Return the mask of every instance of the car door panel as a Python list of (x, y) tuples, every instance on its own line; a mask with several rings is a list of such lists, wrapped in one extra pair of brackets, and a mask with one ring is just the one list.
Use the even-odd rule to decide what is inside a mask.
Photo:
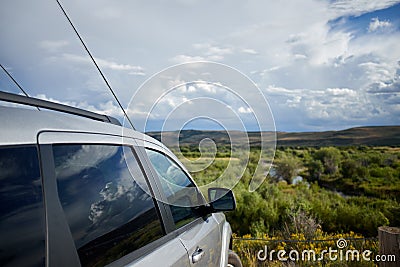
[[(209, 216), (204, 220), (200, 218), (201, 222), (196, 224), (181, 234), (180, 234), (179, 238), (184, 246), (187, 250), (189, 256), (190, 264), (194, 266), (219, 266), (220, 261), (221, 249), (222, 246), (221, 241), (219, 226), (213, 216)], [(204, 253), (199, 260), (196, 260), (196, 254), (200, 252)]]
[(177, 266), (175, 267), (187, 266), (189, 265), (189, 261), (186, 249), (184, 247), (178, 238), (173, 238), (172, 240), (159, 247), (150, 253), (143, 257), (138, 259), (130, 264), (125, 265), (127, 266), (136, 267), (161, 266)]

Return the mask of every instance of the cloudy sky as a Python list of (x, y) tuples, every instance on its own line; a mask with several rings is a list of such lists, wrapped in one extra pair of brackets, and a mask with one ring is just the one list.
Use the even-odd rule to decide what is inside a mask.
[[(400, 1), (390, 0), (371, 1), (367, 0), (269, 1), (203, 1), (197, 0), (117, 1), (94, 0), (86, 1), (70, 0), (61, 2), (113, 88), (135, 124), (142, 125), (145, 117), (152, 120), (168, 117), (169, 111), (161, 106), (177, 107), (177, 95), (170, 95), (159, 104), (150, 117), (140, 109), (141, 102), (130, 105), (132, 97), (143, 83), (164, 69), (177, 64), (194, 61), (210, 61), (224, 64), (238, 70), (254, 82), (267, 100), (275, 120), (276, 129), (280, 131), (311, 131), (336, 130), (365, 125), (400, 125)], [(31, 96), (54, 100), (120, 117), (121, 113), (111, 95), (58, 6), (56, 0), (2, 0), (0, 4), (0, 62)], [(258, 95), (253, 92), (254, 88), (240, 88), (241, 97), (249, 99), (249, 106), (229, 102), (225, 91), (207, 88), (202, 84), (179, 91), (181, 101), (185, 101), (197, 90), (212, 93), (212, 99), (234, 111), (232, 116), (250, 113), (261, 108), (257, 104)], [(4, 73), (0, 72), (0, 90), (18, 93), (18, 89)], [(227, 120), (228, 113), (215, 111), (213, 121)], [(185, 128), (216, 128), (210, 124), (192, 123)], [(148, 90), (149, 99), (158, 99), (162, 91)], [(196, 109), (209, 111), (214, 107), (199, 102)], [(160, 130), (160, 123), (150, 123), (145, 130)], [(175, 124), (171, 116), (168, 130), (182, 127), (180, 123)], [(246, 130), (258, 130), (251, 122), (244, 122)], [(189, 121), (192, 115), (185, 111)], [(225, 126), (235, 128), (226, 121)]]

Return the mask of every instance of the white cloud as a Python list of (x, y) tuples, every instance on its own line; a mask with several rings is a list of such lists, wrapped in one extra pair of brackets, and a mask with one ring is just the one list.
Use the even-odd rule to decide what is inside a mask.
[(129, 75), (140, 76), (144, 76), (147, 74), (142, 70), (138, 70), (136, 71), (132, 71), (128, 73)]
[(202, 61), (206, 60), (207, 59), (201, 56), (193, 56), (185, 55), (181, 54), (183, 55), (178, 55), (174, 57), (169, 61), (171, 61), (175, 63), (183, 63), (187, 62)]
[[(127, 64), (121, 64), (116, 62), (103, 59), (99, 58), (95, 58), (96, 63), (99, 65), (100, 69), (109, 69), (117, 71), (125, 71), (129, 73), (127, 74), (134, 75), (142, 76), (146, 75), (144, 68), (140, 66), (138, 66)], [(76, 55), (76, 54), (63, 53), (61, 56), (54, 56), (49, 58), (50, 60), (54, 62), (58, 62), (60, 58), (63, 60), (75, 63), (93, 65), (91, 59), (87, 56)]]
[(225, 56), (230, 55), (234, 53), (234, 51), (233, 47), (224, 47), (213, 45), (209, 43), (196, 43), (191, 46), (195, 49), (195, 53), (200, 55), (195, 56), (185, 55), (184, 54), (178, 55), (169, 60), (175, 63), (181, 63), (197, 61), (220, 61), (224, 60)]
[(298, 94), (303, 92), (299, 89), (288, 89), (281, 87), (277, 87), (273, 85), (269, 85), (267, 89), (266, 90), (267, 95), (285, 95)]
[[(152, 113), (144, 112), (141, 110), (137, 108), (129, 108), (125, 110), (127, 111), (126, 112), (131, 119), (132, 121), (133, 117), (135, 120), (144, 120), (148, 118), (153, 119), (157, 118)], [(136, 128), (136, 125), (135, 126)]]
[(73, 103), (65, 101), (60, 101), (50, 97), (48, 97), (44, 94), (39, 94), (33, 97), (48, 101), (57, 103), (67, 105), (72, 105)]
[(234, 53), (234, 49), (233, 47), (224, 45), (224, 46), (213, 45), (209, 43), (201, 43), (197, 44), (194, 44), (193, 47), (196, 51), (196, 53), (198, 53), (202, 55), (202, 56), (205, 60), (216, 61), (221, 61), (225, 59), (225, 57)]
[(90, 58), (88, 56), (84, 56), (73, 54), (68, 53), (64, 53), (60, 56), (54, 56), (49, 58), (53, 61), (57, 61), (60, 59), (71, 62), (76, 63), (82, 64), (82, 63), (86, 64), (90, 64), (91, 62)]
[(100, 67), (114, 70), (131, 71), (136, 72), (134, 73), (139, 73), (143, 74), (144, 72), (144, 71), (143, 67), (126, 64), (120, 64), (115, 62), (97, 58), (94, 60), (96, 60)]
[(399, 0), (381, 0), (377, 1), (365, 0), (338, 0), (334, 1), (330, 4), (330, 8), (339, 16), (351, 16), (349, 15), (357, 16), (373, 11), (387, 8), (400, 2)]
[(253, 112), (251, 108), (247, 107), (246, 108), (242, 106), (238, 109), (239, 114), (240, 113), (245, 114), (251, 113)]
[(202, 81), (197, 81), (195, 84), (196, 87), (201, 90), (205, 91), (207, 93), (211, 93), (215, 94), (217, 90), (218, 86), (217, 86), (213, 84)]
[(368, 29), (369, 32), (373, 32), (379, 30), (385, 29), (392, 27), (392, 23), (391, 23), (388, 21), (380, 21), (379, 18), (372, 18), (370, 23)]
[(370, 84), (390, 80), (393, 76), (394, 75), (397, 67), (387, 63), (371, 62), (366, 62), (358, 65), (358, 66), (364, 70)]
[(307, 56), (303, 54), (294, 54), (294, 58), (297, 60), (300, 60), (307, 59)]
[[(63, 161), (61, 161), (60, 165), (56, 166), (56, 171), (60, 180), (65, 179), (77, 174), (90, 167), (95, 166), (108, 159), (116, 154), (118, 150), (118, 146), (102, 146), (84, 145), (72, 155), (68, 157), (63, 158)], [(97, 157), (93, 157), (94, 154)], [(86, 164), (82, 164), (83, 161)]]
[(291, 98), (292, 99), (288, 99), (287, 98), (286, 103), (289, 107), (293, 108), (297, 107), (300, 103), (302, 99), (302, 96), (298, 95), (296, 95)]
[(326, 89), (327, 93), (335, 96), (350, 97), (355, 97), (357, 94), (358, 93), (354, 90), (346, 88), (330, 88)]
[(56, 52), (69, 45), (69, 42), (65, 40), (44, 40), (39, 43), (39, 45), (40, 47), (50, 52)]
[(233, 48), (231, 47), (222, 47), (213, 45), (209, 43), (202, 43), (198, 44), (194, 44), (193, 46), (195, 49), (203, 51), (204, 55), (208, 56), (219, 55), (221, 56), (231, 54), (233, 53)]
[(275, 113), (275, 118), (278, 123), (281, 121), (292, 121), (297, 124), (306, 124), (312, 122), (324, 123), (325, 127), (343, 128), (355, 123), (360, 123), (361, 125), (372, 118), (380, 118), (388, 115), (388, 110), (380, 109), (374, 104), (374, 100), (369, 97), (365, 92), (347, 88), (332, 88), (316, 90), (302, 89), (290, 89), (270, 86), (266, 90), (266, 94), (275, 96), (271, 102), (272, 107), (281, 112)]
[(288, 44), (290, 50), (292, 51), (294, 59), (307, 59), (313, 65), (331, 64), (335, 58), (342, 56), (347, 57), (349, 44), (352, 38), (353, 38), (351, 33), (342, 31), (330, 31), (329, 27), (324, 23), (318, 23), (311, 26), (307, 30), (297, 35), (294, 40), (292, 36)]
[(44, 94), (39, 94), (33, 97), (57, 103), (79, 108), (97, 113), (111, 116), (116, 117), (121, 117), (122, 113), (120, 107), (116, 105), (113, 101), (109, 101), (97, 103), (96, 105), (90, 104), (86, 101), (81, 101), (77, 102), (73, 101), (60, 101), (51, 97), (49, 97)]
[(248, 49), (244, 48), (246, 49), (242, 49), (242, 53), (253, 55), (257, 55), (258, 53), (256, 50), (247, 48)]
[(188, 91), (189, 92), (193, 93), (197, 91), (195, 86), (190, 85), (190, 87), (189, 85), (187, 89)]

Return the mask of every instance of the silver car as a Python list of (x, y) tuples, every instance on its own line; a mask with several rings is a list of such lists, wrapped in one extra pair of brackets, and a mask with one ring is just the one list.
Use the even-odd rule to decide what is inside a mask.
[[(6, 106), (0, 106), (0, 237), (0, 266), (223, 266), (241, 266), (240, 259), (230, 250), (232, 245), (231, 229), (222, 212), (235, 209), (234, 195), (230, 190), (219, 188), (210, 188), (208, 192), (209, 204), (196, 186), (186, 169), (168, 148), (156, 140), (142, 133), (123, 127), (114, 118), (49, 102), (0, 92), (0, 100), (31, 106), (42, 107), (40, 110)], [(43, 108), (59, 111), (44, 111)]]

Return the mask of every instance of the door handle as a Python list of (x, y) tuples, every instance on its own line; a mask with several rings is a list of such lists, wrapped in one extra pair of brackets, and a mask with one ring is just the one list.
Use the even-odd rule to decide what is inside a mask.
[(204, 255), (205, 254), (204, 250), (198, 247), (197, 247), (195, 251), (192, 255), (192, 263), (195, 263), (199, 262)]

